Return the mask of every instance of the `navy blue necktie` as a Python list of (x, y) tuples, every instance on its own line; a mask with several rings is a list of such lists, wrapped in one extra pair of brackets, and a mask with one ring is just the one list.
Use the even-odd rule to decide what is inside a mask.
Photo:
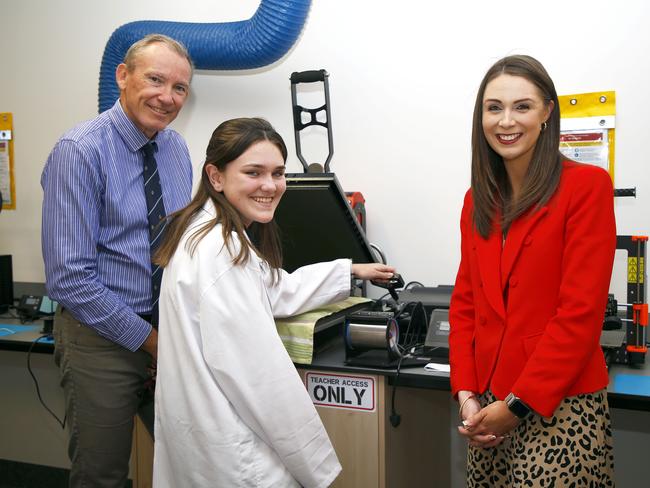
[[(150, 141), (142, 147), (144, 155), (143, 178), (147, 206), (151, 256), (153, 257), (155, 251), (162, 241), (165, 227), (165, 211), (159, 174), (154, 154), (157, 150), (156, 142)], [(151, 323), (155, 328), (158, 324), (158, 302), (163, 269), (153, 263), (151, 264), (152, 278), (152, 298)]]

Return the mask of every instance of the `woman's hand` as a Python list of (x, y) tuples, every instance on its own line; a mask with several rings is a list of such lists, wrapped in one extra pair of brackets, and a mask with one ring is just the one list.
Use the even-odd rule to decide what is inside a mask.
[(494, 436), (489, 433), (485, 433), (472, 429), (468, 420), (478, 414), (481, 410), (481, 406), (474, 392), (466, 390), (462, 390), (458, 392), (459, 408), (459, 414), (462, 424), (458, 429), (459, 433), (466, 438), (471, 445), (486, 444), (494, 441)]
[(464, 418), (463, 427), (459, 427), (459, 432), (468, 438), (471, 446), (486, 448), (494, 447), (500, 444), (509, 433), (520, 423), (520, 419), (511, 412), (504, 401), (495, 401), (474, 414)]
[(480, 404), (476, 395), (474, 392), (467, 390), (460, 390), (457, 395), (460, 407), (459, 408), (459, 415), (462, 420), (477, 413), (481, 408)]
[(356, 278), (366, 280), (387, 281), (394, 275), (395, 271), (394, 267), (379, 263), (357, 263), (352, 265), (352, 275)]

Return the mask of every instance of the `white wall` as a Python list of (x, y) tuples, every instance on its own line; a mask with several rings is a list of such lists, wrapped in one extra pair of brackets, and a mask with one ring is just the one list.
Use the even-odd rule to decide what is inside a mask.
[[(429, 285), (453, 283), (459, 256), (458, 219), (463, 196), (469, 184), (469, 148), (473, 99), (483, 73), (495, 61), (506, 54), (523, 53), (537, 57), (548, 69), (560, 94), (606, 90), (617, 90), (616, 187), (637, 187), (638, 198), (616, 200), (618, 231), (622, 234), (650, 234), (650, 174), (646, 152), (647, 112), (650, 108), (649, 4), (642, 0), (616, 2), (596, 0), (497, 3), (473, 1), (452, 2), (365, 0), (314, 0), (306, 27), (296, 46), (281, 60), (268, 68), (242, 72), (198, 72), (194, 78), (192, 98), (174, 125), (186, 137), (196, 167), (200, 162), (212, 129), (226, 117), (259, 115), (268, 118), (284, 135), (293, 154), (289, 77), (292, 71), (324, 68), (329, 71), (335, 152), (332, 167), (346, 190), (361, 190), (366, 197), (369, 239), (380, 244), (407, 280), (417, 280)], [(98, 75), (102, 51), (112, 31), (125, 22), (144, 19), (209, 22), (247, 19), (257, 8), (258, 0), (155, 0), (97, 2), (85, 0), (23, 0), (4, 4), (0, 32), (0, 112), (14, 113), (17, 210), (0, 213), (0, 253), (13, 254), (15, 281), (44, 281), (40, 247), (41, 190), (39, 181), (44, 161), (57, 138), (72, 125), (96, 115)], [(310, 132), (303, 142), (308, 160), (317, 161), (327, 145), (325, 137)], [(297, 157), (290, 156), (289, 171), (301, 171)]]

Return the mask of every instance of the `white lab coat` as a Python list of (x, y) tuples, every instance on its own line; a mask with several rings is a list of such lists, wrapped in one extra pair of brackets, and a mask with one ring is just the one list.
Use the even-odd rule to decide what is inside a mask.
[[(269, 267), (254, 254), (245, 265), (234, 265), (222, 237), (222, 227), (218, 225), (200, 241), (192, 257), (185, 248), (187, 232), (164, 273), (161, 292), (157, 382), (155, 400), (155, 447), (153, 484), (155, 488), (317, 487), (328, 487), (340, 472), (341, 467), (322, 423), (276, 331), (273, 316), (288, 316), (345, 298), (349, 295), (351, 262), (346, 259), (304, 267), (291, 274), (283, 272), (280, 281), (273, 285)], [(215, 217), (215, 207), (209, 201), (195, 224), (200, 225)], [(234, 235), (235, 254), (240, 243)]]

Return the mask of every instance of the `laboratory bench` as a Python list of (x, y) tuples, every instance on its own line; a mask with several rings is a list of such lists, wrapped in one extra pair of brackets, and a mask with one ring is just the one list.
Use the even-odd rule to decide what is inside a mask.
[[(311, 365), (297, 365), (308, 389), (310, 385), (307, 381), (310, 375), (342, 375), (358, 380), (366, 376), (378, 383), (376, 412), (355, 411), (340, 405), (316, 405), (345, 469), (333, 487), (373, 486), (384, 487), (418, 486), (443, 486), (460, 487), (465, 485), (466, 445), (456, 431), (458, 422), (457, 403), (450, 398), (449, 372), (427, 371), (422, 366), (401, 368), (398, 375), (396, 370), (345, 365), (345, 349), (342, 339), (315, 353)], [(641, 475), (640, 466), (644, 466), (643, 453), (638, 447), (650, 445), (650, 357), (647, 362), (639, 366), (611, 365), (608, 398), (612, 413), (616, 458), (618, 486), (634, 486), (630, 482)], [(364, 416), (373, 416), (371, 428), (365, 427), (366, 437), (349, 435)], [(400, 424), (395, 428), (391, 423), (391, 412), (400, 415)], [(362, 453), (367, 459), (359, 466), (358, 453)], [(361, 468), (365, 469), (367, 477), (360, 481)], [(371, 470), (367, 468), (371, 458), (376, 459)]]
[[(311, 365), (295, 365), (306, 385), (331, 438), (344, 469), (332, 487), (395, 487), (412, 486), (463, 487), (466, 445), (457, 433), (457, 403), (450, 398), (449, 374), (443, 371), (429, 372), (420, 367), (404, 367), (399, 370), (345, 365), (345, 347), (341, 340), (335, 340), (315, 352)], [(41, 337), (42, 323), (24, 326), (14, 320), (0, 319), (0, 329), (9, 324), (18, 332), (0, 335), (0, 402), (3, 406), (3, 414), (0, 418), (0, 459), (64, 468), (70, 468), (66, 453), (67, 437), (58, 424), (41, 406), (26, 367), (26, 352), (37, 338)], [(647, 456), (640, 447), (650, 445), (650, 358), (639, 367), (616, 365), (611, 366), (608, 393), (612, 414), (616, 459), (616, 474), (618, 487), (634, 486), (630, 482), (642, 476)], [(52, 359), (53, 343), (41, 339), (33, 346), (31, 355), (32, 368), (39, 381), (41, 394), (50, 408), (63, 417), (64, 405), (57, 369)], [(132, 468), (133, 487), (151, 486), (152, 442), (141, 424), (136, 422)], [(347, 396), (342, 391), (337, 385), (348, 385)], [(399, 425), (393, 426), (392, 421), (399, 416)]]
[[(296, 365), (300, 369), (310, 368), (326, 371), (342, 371), (385, 375), (388, 384), (403, 387), (407, 387), (450, 391), (449, 373), (441, 371), (428, 371), (421, 367), (402, 367), (398, 375), (395, 369), (388, 369), (350, 366), (345, 364), (345, 348), (342, 340), (337, 340), (327, 347), (320, 350), (315, 354), (311, 365)], [(610, 407), (631, 410), (645, 411), (650, 412), (650, 356), (644, 364), (635, 365), (612, 364), (609, 368), (608, 400)]]
[[(67, 471), (70, 467), (67, 451), (68, 436), (59, 423), (40, 405), (32, 373), (38, 382), (40, 395), (47, 405), (62, 421), (65, 415), (63, 390), (60, 386), (59, 371), (53, 360), (54, 342), (51, 336), (43, 333), (44, 325), (43, 320), (22, 323), (18, 318), (2, 314), (0, 318), (0, 404), (2, 408), (0, 418), (0, 464), (14, 476), (22, 476), (29, 479), (29, 486), (47, 487), (52, 486), (67, 486)], [(134, 430), (134, 441), (129, 486), (151, 487), (150, 468), (146, 469), (142, 467), (145, 462), (151, 464), (152, 459), (147, 460), (146, 455), (137, 457), (135, 446), (146, 444), (151, 445), (151, 440), (144, 438), (147, 429), (140, 423)], [(28, 370), (28, 359), (32, 374)]]
[(26, 352), (30, 350), (36, 353), (53, 353), (54, 342), (50, 334), (43, 333), (43, 324), (40, 320), (38, 324), (31, 323), (22, 323), (17, 319), (4, 319), (0, 318), (0, 349), (14, 351), (22, 351)]

